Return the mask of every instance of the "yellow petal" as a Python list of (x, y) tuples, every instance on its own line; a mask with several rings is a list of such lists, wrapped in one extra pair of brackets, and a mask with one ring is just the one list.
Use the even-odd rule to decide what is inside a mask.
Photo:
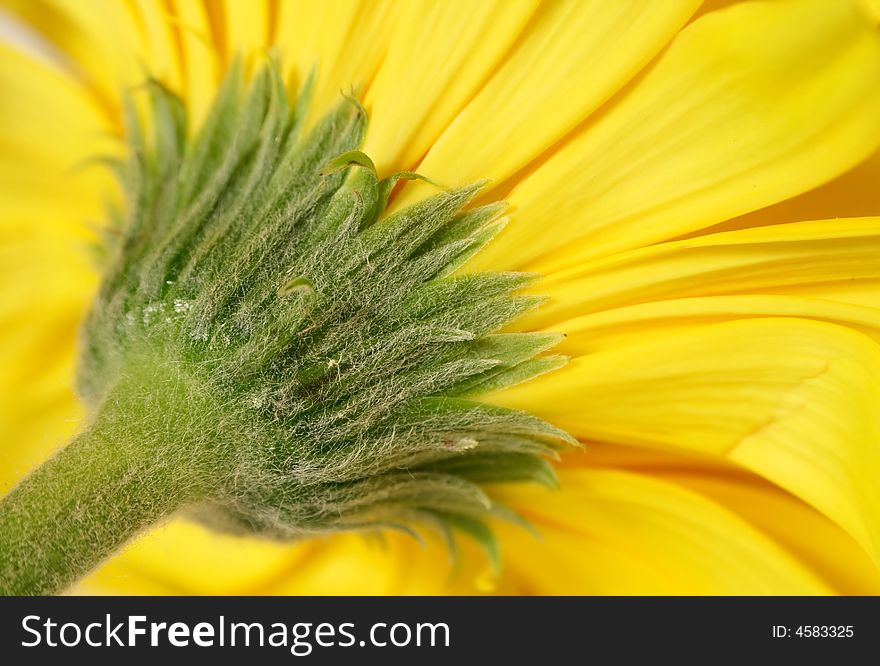
[(18, 161), (27, 154), (28, 158), (71, 168), (90, 157), (102, 146), (110, 145), (107, 137), (101, 136), (114, 130), (117, 126), (107, 121), (101, 108), (75, 78), (61, 69), (0, 43), (0, 84), (4, 93), (0, 99), (0, 139), (3, 149), (0, 159), (16, 165), (19, 169), (26, 170), (32, 165)]
[(284, 2), (279, 4), (276, 41), (286, 67), (293, 72), (293, 86), (303, 83), (313, 67), (317, 67), (317, 78), (310, 115), (314, 119), (339, 99), (342, 93), (349, 93), (353, 87), (365, 91), (371, 82), (387, 50), (393, 23), (395, 4), (387, 0), (364, 2), (357, 0), (326, 0), (321, 2)]
[(392, 594), (403, 595), (474, 594), (480, 591), (476, 586), (477, 578), (488, 568), (483, 555), (470, 543), (462, 542), (463, 550), (459, 568), (454, 567), (446, 545), (438, 539), (430, 538), (424, 546), (408, 536), (394, 533), (377, 535), (342, 534), (314, 541), (315, 549), (285, 576), (275, 579), (272, 586), (260, 591), (273, 594), (311, 595), (315, 594), (358, 595)]
[(880, 24), (880, 0), (861, 0), (863, 7), (875, 24)]
[(86, 226), (102, 212), (98, 192), (105, 191), (109, 177), (99, 169), (75, 169), (77, 164), (100, 149), (108, 131), (102, 112), (88, 92), (58, 68), (0, 46), (0, 148), (0, 368), (0, 433), (0, 494), (6, 490), (74, 431), (80, 410), (71, 392), (76, 332), (81, 315), (90, 300), (95, 281), (84, 244), (93, 237)]
[[(93, 97), (68, 74), (54, 66), (0, 45), (0, 84), (5, 94), (0, 97), (0, 237), (5, 258), (4, 267), (10, 270), (23, 261), (32, 266), (39, 263), (29, 261), (18, 243), (25, 240), (38, 255), (43, 243), (58, 251), (63, 244), (73, 254), (83, 255), (83, 248), (71, 245), (72, 239), (80, 242), (93, 238), (86, 225), (96, 222), (102, 214), (103, 197), (112, 194), (112, 179), (108, 171), (98, 166), (85, 164), (89, 158), (108, 155), (119, 149), (111, 127)], [(49, 263), (39, 268), (45, 270)]]
[(176, 519), (139, 538), (81, 582), (73, 592), (96, 594), (251, 594), (296, 566), (308, 553), (311, 547), (307, 544), (294, 547), (264, 540), (219, 534), (186, 520)]
[[(529, 26), (498, 70), (432, 146), (419, 167), (420, 172), (448, 185), (458, 185), (490, 177), (495, 186), (544, 152), (618, 90), (668, 42), (700, 4), (698, 0), (674, 0), (660, 3), (643, 0), (628, 0), (610, 3), (586, 3), (579, 0), (563, 0), (542, 5)], [(407, 187), (397, 203), (401, 207), (420, 197), (424, 190), (417, 185)]]
[(111, 116), (118, 113), (120, 92), (123, 88), (144, 80), (144, 63), (148, 61), (149, 49), (146, 44), (135, 13), (128, 3), (97, 0), (3, 0), (2, 5), (30, 26), (69, 58), (77, 74), (81, 74), (90, 87), (106, 106)]
[(216, 47), (213, 37), (211, 22), (205, 5), (197, 0), (170, 0), (171, 13), (167, 20), (171, 21), (180, 47), (181, 59), (184, 65), (183, 79), (185, 88), (182, 92), (187, 104), (187, 108), (189, 115), (190, 129), (197, 128), (206, 115), (212, 101), (222, 75), (223, 55)]
[(370, 115), (370, 125), (364, 149), (373, 159), (380, 172), (385, 173), (412, 167), (421, 159), (435, 140), (491, 74), (518, 37), (537, 6), (537, 0), (448, 0), (444, 2), (429, 0), (412, 0), (396, 5), (393, 34), (387, 55), (366, 96), (366, 105)]
[(880, 347), (869, 338), (840, 326), (798, 319), (755, 319), (711, 325), (574, 359), (566, 368), (493, 396), (492, 401), (533, 411), (585, 439), (651, 447), (692, 450), (727, 457), (779, 485), (824, 513), (853, 536), (876, 560), (880, 560), (880, 494), (876, 481), (880, 472), (880, 414), (875, 406), (880, 379)]
[(860, 278), (858, 279), (834, 281), (817, 284), (794, 284), (778, 289), (779, 293), (783, 293), (794, 296), (804, 296), (814, 298), (819, 298), (847, 303), (855, 304), (876, 309), (880, 307), (880, 280), (873, 278)]
[(433, 594), (497, 592), (502, 593), (520, 592), (519, 581), (509, 575), (495, 581), (488, 573), (489, 565), (473, 543), (460, 540), (461, 558), (457, 564), (453, 564), (446, 544), (428, 534), (428, 543), (420, 544), (408, 535), (389, 533), (368, 535), (347, 533), (286, 544), (219, 534), (183, 519), (176, 519), (139, 538), (81, 582), (73, 591), (82, 594), (256, 594), (306, 595)]
[(554, 274), (541, 281), (533, 290), (552, 298), (549, 303), (523, 321), (519, 326), (549, 326), (566, 319), (607, 309), (659, 300), (722, 294), (798, 293), (808, 296), (826, 283), (846, 283), (846, 289), (856, 289), (861, 281), (880, 279), (880, 217), (793, 223), (709, 235), (647, 247), (592, 261)]
[(737, 295), (688, 298), (658, 301), (596, 312), (552, 325), (549, 330), (565, 331), (566, 337), (553, 351), (571, 355), (583, 355), (602, 350), (664, 337), (696, 327), (733, 320), (763, 317), (789, 317), (820, 320), (844, 326), (860, 332), (880, 343), (880, 309), (837, 302), (815, 297), (767, 295)]
[(0, 87), (5, 92), (0, 98), (0, 223), (4, 234), (40, 233), (51, 243), (57, 243), (61, 234), (67, 243), (73, 238), (83, 239), (91, 236), (86, 229), (86, 223), (95, 223), (102, 214), (103, 197), (112, 193), (112, 180), (108, 171), (96, 165), (84, 166), (87, 159), (119, 151), (111, 133), (116, 130), (108, 125), (102, 112), (91, 95), (68, 75), (52, 66), (0, 45)]
[(553, 155), (509, 195), (515, 220), (487, 250), (476, 257), (472, 267), (526, 267), (545, 273), (595, 257), (675, 237), (802, 193), (839, 175), (873, 153), (880, 140), (880, 35), (856, 6), (845, 0), (789, 0), (743, 3), (705, 15), (683, 30), (653, 67), (577, 137)]
[(183, 95), (183, 81), (185, 65), (178, 41), (178, 29), (172, 22), (173, 17), (166, 6), (151, 0), (136, 0), (134, 8), (149, 55), (145, 63), (152, 75), (161, 80), (172, 90)]
[(90, 300), (95, 280), (88, 267), (84, 251), (77, 253), (69, 237), (56, 234), (52, 225), (14, 224), (3, 218), (0, 228), (0, 265), (4, 266), (0, 286), (0, 392), (0, 432), (4, 433), (0, 446), (0, 496), (75, 431), (81, 411), (73, 395), (72, 384), (76, 333), (82, 313)]
[(507, 566), (512, 575), (522, 579), (531, 593), (550, 594), (823, 594), (833, 592), (830, 587), (783, 548), (745, 520), (708, 497), (650, 474), (604, 469), (566, 469), (560, 474), (561, 491), (517, 485), (499, 494), (540, 529), (541, 539), (516, 529), (502, 528)]
[(880, 590), (880, 570), (857, 543), (833, 522), (797, 498), (752, 473), (722, 459), (681, 452), (671, 452), (598, 444), (589, 446), (586, 451), (565, 456), (563, 464), (569, 467), (599, 469), (614, 469), (653, 476), (691, 490), (721, 505), (747, 522), (783, 548), (839, 594), (877, 594)]
[(880, 181), (880, 152), (875, 152), (870, 158), (842, 176), (834, 179), (822, 186), (798, 196), (729, 220), (705, 230), (697, 231), (696, 235), (793, 222), (810, 219), (820, 219), (840, 217), (861, 217), (877, 215), (880, 210), (880, 197), (877, 186)]
[(237, 51), (245, 55), (251, 55), (263, 51), (271, 41), (273, 27), (270, 23), (270, 2), (265, 1), (249, 2), (241, 2), (237, 0), (221, 0), (215, 10), (223, 13), (222, 24), (225, 28), (226, 45), (228, 50), (233, 53)]
[(789, 551), (803, 566), (807, 567), (830, 586), (836, 594), (855, 595), (880, 595), (880, 570), (863, 549), (845, 532), (825, 517), (788, 493), (768, 484), (755, 484), (734, 483), (729, 479), (695, 471), (690, 473), (670, 475), (676, 482), (725, 506)]

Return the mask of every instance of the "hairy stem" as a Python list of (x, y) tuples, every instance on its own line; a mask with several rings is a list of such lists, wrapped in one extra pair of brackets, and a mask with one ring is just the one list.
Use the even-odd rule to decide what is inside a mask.
[(149, 388), (134, 380), (118, 384), (104, 402), (89, 426), (65, 447), (26, 478), (0, 502), (0, 595), (52, 594), (61, 591), (96, 566), (136, 534), (184, 506), (209, 496), (217, 451), (191, 435), (185, 419), (169, 403), (193, 404), (181, 394), (179, 383), (152, 384)]

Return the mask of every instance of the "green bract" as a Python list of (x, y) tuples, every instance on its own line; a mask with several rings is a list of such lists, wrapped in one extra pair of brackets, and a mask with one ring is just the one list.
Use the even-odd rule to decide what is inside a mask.
[(503, 204), (469, 207), (481, 184), (444, 192), (380, 220), (394, 184), (408, 172), (379, 180), (370, 158), (357, 151), (365, 132), (367, 117), (355, 99), (344, 99), (309, 132), (302, 132), (308, 89), (292, 110), (274, 65), (262, 68), (245, 91), (240, 65), (235, 64), (194, 142), (186, 142), (186, 114), (180, 101), (156, 82), (148, 84), (150, 131), (129, 108), (128, 160), (119, 166), (128, 204), (106, 236), (104, 279), (84, 328), (79, 385), (102, 441), (143, 441), (150, 461), (130, 465), (142, 485), (159, 484), (152, 505), (164, 505), (162, 485), (200, 520), (225, 529), (285, 538), (351, 528), (436, 526), (449, 536), (455, 528), (478, 538), (494, 557), (497, 552), (484, 519), (497, 510), (478, 483), (527, 480), (555, 483), (546, 458), (571, 437), (529, 414), (480, 403), (478, 396), (553, 369), (565, 362), (560, 356), (537, 356), (558, 342), (557, 335), (496, 332), (542, 299), (516, 293), (535, 278), (522, 273), (452, 273), (500, 230)]

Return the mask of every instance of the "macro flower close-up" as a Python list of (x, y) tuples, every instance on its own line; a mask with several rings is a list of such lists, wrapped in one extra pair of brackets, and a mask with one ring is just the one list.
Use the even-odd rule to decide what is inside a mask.
[(870, 0), (127, 0), (0, 0), (0, 592), (155, 595), (444, 595), (875, 595), (880, 590), (880, 3)]

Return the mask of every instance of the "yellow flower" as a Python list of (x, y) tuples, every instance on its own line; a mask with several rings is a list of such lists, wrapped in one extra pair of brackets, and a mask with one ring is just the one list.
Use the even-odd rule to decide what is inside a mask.
[[(196, 118), (202, 117), (233, 54), (242, 50), (254, 64), (270, 44), (282, 51), (292, 89), (319, 63), (313, 116), (328, 108), (342, 89), (358, 86), (371, 120), (364, 149), (383, 173), (413, 168), (447, 185), (492, 178), (488, 199), (508, 199), (512, 221), (496, 241), (471, 261), (468, 270), (533, 270), (546, 276), (533, 289), (552, 300), (516, 326), (568, 334), (560, 349), (574, 358), (565, 368), (491, 396), (500, 405), (523, 408), (566, 429), (588, 444), (585, 452), (566, 455), (560, 466), (561, 491), (514, 484), (494, 491), (536, 526), (539, 538), (518, 527), (497, 525), (505, 557), (501, 576), (492, 576), (478, 556), (466, 552), (457, 571), (436, 543), (425, 549), (406, 537), (343, 535), (289, 546), (220, 536), (178, 519), (145, 535), (81, 584), (79, 592), (128, 593), (779, 593), (880, 593), (880, 287), (880, 43), (878, 3), (840, 0), (669, 1), (491, 0), (320, 2), (2, 0), (0, 59), (0, 231), (3, 275), (0, 329), (0, 487), (5, 491), (76, 429), (81, 412), (71, 392), (76, 330), (97, 282), (84, 248), (114, 189), (106, 174), (84, 163), (113, 149), (121, 130), (120, 93), (152, 74), (181, 95)], [(427, 185), (409, 184), (395, 201), (397, 207), (425, 195)]]

